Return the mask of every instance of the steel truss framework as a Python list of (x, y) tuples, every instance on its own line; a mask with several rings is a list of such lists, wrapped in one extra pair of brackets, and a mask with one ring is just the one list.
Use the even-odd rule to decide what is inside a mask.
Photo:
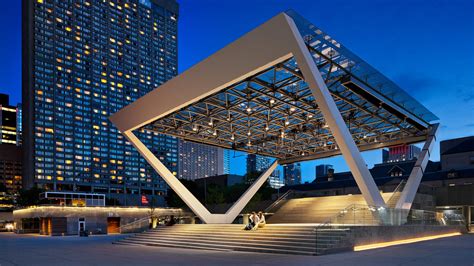
[[(282, 163), (313, 159), (318, 154), (338, 149), (337, 144), (315, 101), (314, 96), (304, 78), (294, 57), (283, 61), (184, 108), (141, 128), (141, 130), (149, 130), (178, 137), (186, 140), (279, 158)], [(379, 142), (384, 146), (409, 142), (411, 138), (416, 142), (426, 137), (428, 123), (407, 111), (403, 114), (392, 106), (400, 106), (401, 102), (395, 103), (385, 96), (381, 95), (377, 98), (371, 85), (365, 82), (369, 78), (356, 76), (353, 70), (357, 69), (357, 61), (351, 59), (340, 51), (320, 30), (316, 29), (312, 35), (305, 35), (305, 43), (336, 103), (352, 136), (361, 150), (365, 150), (364, 146), (372, 145)]]
[(192, 68), (113, 115), (110, 119), (117, 127), (173, 189), (203, 221), (210, 223), (231, 222), (268, 177), (268, 170), (258, 180), (234, 205), (225, 215), (211, 214), (179, 181), (134, 134), (132, 130), (148, 130), (206, 144), (274, 157), (278, 160), (271, 167), (281, 164), (343, 154), (367, 203), (373, 206), (386, 206), (358, 150), (368, 150), (403, 143), (421, 142), (428, 137), (429, 122), (436, 117), (383, 76), (321, 31), (294, 13), (287, 12), (272, 19)]

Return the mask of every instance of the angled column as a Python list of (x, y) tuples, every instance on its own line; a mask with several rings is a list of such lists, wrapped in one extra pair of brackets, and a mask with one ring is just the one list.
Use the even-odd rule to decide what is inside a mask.
[(233, 221), (240, 213), (256, 193), (268, 179), (269, 177), (274, 171), (278, 165), (278, 160), (275, 160), (269, 168), (258, 177), (250, 187), (234, 204), (226, 213), (226, 217), (224, 223), (232, 223)]
[(401, 194), (399, 199), (396, 204), (395, 208), (409, 210), (411, 207), (422, 179), (425, 170), (428, 163), (430, 154), (433, 148), (434, 144), (436, 140), (436, 135), (439, 124), (434, 124), (431, 128), (427, 139), (417, 160), (414, 167), (411, 172), (408, 179), (406, 184)]
[(225, 224), (232, 223), (242, 210), (248, 203), (258, 190), (265, 182), (278, 165), (278, 161), (276, 159), (271, 166), (263, 173), (258, 178), (250, 187), (234, 204), (225, 214), (212, 214), (207, 209), (171, 172), (130, 130), (122, 133), (131, 143), (146, 160), (160, 175), (171, 188), (204, 223), (211, 224)]
[(306, 81), (307, 82), (324, 117), (347, 163), (362, 194), (368, 205), (380, 207), (384, 207), (385, 203), (350, 133), (323, 79), (297, 28), (292, 19), (288, 18), (291, 29), (292, 28), (298, 47), (293, 53)]
[(151, 151), (130, 131), (127, 131), (122, 133), (138, 151), (145, 159), (154, 169), (166, 182), (198, 217), (207, 223), (211, 220), (211, 214), (203, 204), (181, 183), (172, 173)]

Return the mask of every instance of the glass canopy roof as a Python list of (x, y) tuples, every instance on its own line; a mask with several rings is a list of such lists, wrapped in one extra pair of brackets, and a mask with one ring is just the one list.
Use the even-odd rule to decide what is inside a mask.
[(322, 52), (329, 51), (333, 52), (332, 61), (343, 62), (346, 60), (350, 63), (345, 67), (351, 74), (369, 85), (372, 89), (376, 90), (398, 105), (409, 111), (421, 119), (428, 122), (440, 119), (393, 82), (356, 55), (325, 33), (320, 29), (292, 10), (284, 12), (293, 19), (305, 41), (309, 42), (310, 46), (317, 50)]
[[(302, 75), (293, 57), (284, 62), (280, 63), (250, 77), (155, 121), (139, 130), (148, 130), (174, 136), (191, 141), (284, 159), (303, 160), (316, 154), (337, 150), (337, 145)], [(285, 13), (293, 18), (311, 53), (359, 149), (374, 143), (385, 143), (389, 145), (395, 141), (426, 135), (429, 122), (438, 118), (387, 78), (316, 27), (291, 10)], [(411, 119), (397, 110), (409, 113), (416, 118)], [(378, 92), (379, 96), (374, 97), (374, 91)]]

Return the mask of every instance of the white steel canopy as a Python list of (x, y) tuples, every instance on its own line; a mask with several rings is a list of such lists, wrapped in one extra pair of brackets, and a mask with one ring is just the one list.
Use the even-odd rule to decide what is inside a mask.
[(378, 206), (385, 205), (359, 152), (398, 144), (419, 142), (427, 139), (431, 121), (438, 118), (381, 74), (330, 37), (295, 13), (290, 11), (277, 16), (113, 115), (110, 119), (196, 214), (207, 222), (222, 222), (217, 214), (210, 214), (189, 192), (181, 193), (184, 187), (133, 134), (133, 130), (148, 130), (177, 137), (185, 140), (274, 157), (281, 164), (330, 156), (342, 153), (350, 168), (364, 197), (369, 205)]

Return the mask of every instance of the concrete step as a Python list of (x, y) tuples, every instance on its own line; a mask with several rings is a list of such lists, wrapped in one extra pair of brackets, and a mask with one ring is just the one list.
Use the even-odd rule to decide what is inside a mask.
[(137, 234), (131, 237), (117, 241), (115, 244), (130, 245), (140, 245), (185, 248), (219, 250), (225, 250), (287, 254), (309, 255), (326, 254), (336, 247), (340, 247), (348, 233), (348, 229), (319, 228), (316, 236), (315, 225), (302, 225), (298, 226), (286, 225), (269, 225), (256, 231), (246, 231), (242, 230), (242, 225), (178, 225), (170, 227), (162, 227), (142, 233)]
[(283, 254), (306, 255), (313, 255), (316, 253), (315, 250), (309, 251), (301, 251), (289, 249), (285, 245), (280, 248), (256, 247), (251, 247), (243, 245), (238, 246), (232, 245), (228, 245), (212, 243), (212, 244), (196, 242), (185, 243), (181, 243), (169, 242), (164, 241), (157, 243), (143, 243), (139, 241), (129, 240), (123, 240), (115, 243), (116, 244), (126, 244), (139, 245), (169, 247), (178, 248), (201, 249), (211, 250), (230, 251), (243, 251), (250, 252), (273, 253)]
[[(237, 248), (243, 246), (247, 246), (257, 248), (284, 249), (289, 249), (295, 251), (311, 252), (315, 249), (315, 244), (306, 244), (294, 245), (294, 243), (285, 243), (273, 241), (259, 242), (249, 242), (244, 239), (238, 241), (225, 239), (190, 238), (186, 239), (182, 239), (170, 237), (161, 238), (144, 240), (142, 239), (133, 239), (127, 241), (132, 241), (149, 245), (149, 244), (153, 244), (158, 245), (162, 243), (174, 243), (200, 245), (206, 245), (218, 247), (228, 247)], [(127, 240), (122, 240), (126, 242)]]

